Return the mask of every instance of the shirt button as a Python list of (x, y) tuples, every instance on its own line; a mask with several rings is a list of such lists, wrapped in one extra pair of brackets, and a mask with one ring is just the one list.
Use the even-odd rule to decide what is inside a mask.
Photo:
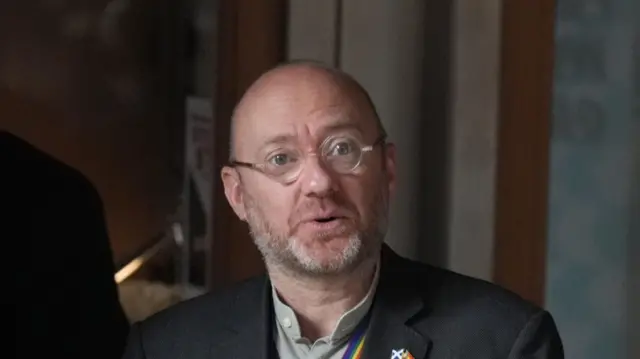
[(287, 317), (285, 317), (282, 321), (282, 325), (287, 328), (290, 328), (292, 324), (291, 320)]

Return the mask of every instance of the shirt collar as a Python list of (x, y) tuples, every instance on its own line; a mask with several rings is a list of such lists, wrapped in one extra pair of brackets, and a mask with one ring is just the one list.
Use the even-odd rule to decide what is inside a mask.
[[(373, 280), (365, 297), (355, 306), (344, 313), (338, 320), (334, 329), (328, 338), (332, 342), (336, 342), (343, 339), (353, 332), (356, 327), (367, 314), (372, 304), (376, 289), (378, 284), (380, 272), (380, 260), (376, 264)], [(273, 301), (274, 305), (275, 317), (282, 329), (290, 339), (295, 341), (302, 339), (300, 328), (295, 312), (281, 300), (273, 284), (271, 284)]]

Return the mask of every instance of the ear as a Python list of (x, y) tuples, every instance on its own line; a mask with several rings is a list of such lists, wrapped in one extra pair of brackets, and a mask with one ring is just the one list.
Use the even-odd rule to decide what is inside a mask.
[(246, 221), (246, 213), (244, 203), (244, 192), (237, 170), (226, 166), (221, 169), (221, 176), (224, 187), (224, 191), (228, 202), (236, 214), (242, 221)]
[(396, 146), (392, 143), (386, 143), (384, 149), (384, 160), (385, 170), (388, 182), (389, 190), (390, 194), (393, 196), (395, 192), (396, 188), (397, 178), (396, 153)]

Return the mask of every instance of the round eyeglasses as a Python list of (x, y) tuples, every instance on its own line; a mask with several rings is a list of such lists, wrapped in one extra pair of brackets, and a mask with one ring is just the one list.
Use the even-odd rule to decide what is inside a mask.
[[(341, 135), (327, 137), (319, 147), (317, 152), (306, 155), (318, 156), (327, 168), (339, 174), (347, 174), (354, 173), (360, 166), (366, 153), (371, 152), (375, 146), (384, 143), (386, 136), (382, 135), (370, 145), (364, 145), (356, 137), (349, 135)], [(296, 148), (297, 149), (282, 149), (271, 154), (262, 162), (258, 163), (252, 163), (232, 160), (229, 165), (244, 167), (256, 170), (284, 184), (289, 184), (297, 180), (304, 166), (305, 155), (304, 152)]]

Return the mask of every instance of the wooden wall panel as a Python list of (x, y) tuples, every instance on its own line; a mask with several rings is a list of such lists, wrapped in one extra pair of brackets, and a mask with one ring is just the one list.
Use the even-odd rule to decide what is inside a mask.
[(547, 208), (549, 145), (553, 71), (555, 4), (554, 0), (525, 1), (504, 0), (502, 15), (501, 67), (496, 202), (494, 281), (538, 304), (543, 304), (546, 260), (547, 234)]
[[(216, 47), (218, 51), (217, 75), (215, 97), (215, 166), (217, 174), (228, 159), (229, 131), (230, 117), (235, 105), (249, 85), (258, 78), (261, 73), (283, 61), (286, 54), (286, 18), (287, 2), (283, 0), (221, 0), (218, 14), (219, 18), (219, 34)], [(264, 272), (261, 256), (251, 240), (247, 226), (238, 220), (226, 200), (218, 173), (215, 179), (214, 203), (213, 268), (211, 288), (218, 288)]]

